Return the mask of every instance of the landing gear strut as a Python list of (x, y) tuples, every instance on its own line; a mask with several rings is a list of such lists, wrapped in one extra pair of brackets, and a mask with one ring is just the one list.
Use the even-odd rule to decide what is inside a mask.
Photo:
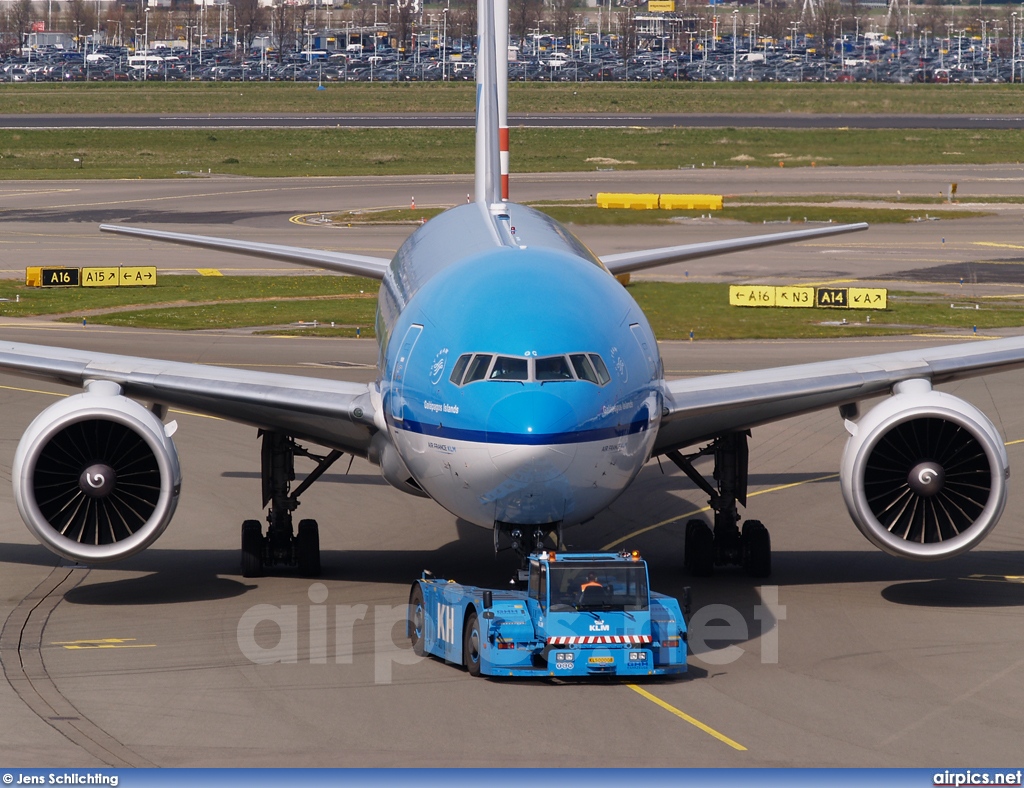
[[(748, 454), (747, 440), (749, 433), (727, 433), (718, 437), (710, 444), (694, 454), (684, 456), (678, 451), (666, 452), (667, 456), (699, 487), (709, 495), (709, 503), (714, 513), (713, 532), (702, 520), (691, 520), (686, 524), (684, 564), (688, 572), (697, 576), (711, 576), (716, 565), (740, 565), (751, 577), (768, 577), (771, 572), (771, 548), (769, 532), (759, 520), (747, 520), (740, 531), (738, 524), (740, 518), (736, 504), (746, 506), (747, 490)], [(714, 487), (692, 466), (695, 459), (710, 455), (714, 457), (713, 479), (718, 483)]]
[[(324, 456), (315, 455), (296, 443), (292, 437), (283, 433), (259, 431), (262, 438), (261, 465), (263, 507), (270, 505), (267, 515), (268, 528), (265, 535), (258, 520), (246, 520), (242, 526), (242, 554), (241, 568), (243, 577), (255, 577), (263, 575), (266, 569), (275, 566), (295, 567), (303, 577), (315, 577), (321, 573), (318, 526), (316, 520), (306, 519), (299, 521), (297, 536), (293, 530), (292, 512), (299, 506), (299, 496), (341, 456), (342, 452), (333, 450)], [(317, 467), (292, 491), (291, 484), (295, 479), (294, 458), (297, 454), (317, 461)]]

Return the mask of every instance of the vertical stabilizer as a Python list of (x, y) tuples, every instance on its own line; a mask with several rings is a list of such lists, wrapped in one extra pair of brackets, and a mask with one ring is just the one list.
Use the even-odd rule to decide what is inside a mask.
[(501, 196), (504, 201), (509, 199), (509, 139), (508, 116), (508, 63), (509, 41), (509, 0), (495, 0), (495, 18), (494, 22), (495, 42), (496, 79), (498, 102), (498, 124)]
[(478, 37), (476, 73), (477, 80), (476, 113), (475, 199), (479, 203), (489, 205), (501, 202), (499, 140), (499, 110), (497, 68), (495, 53), (495, 0), (478, 0)]

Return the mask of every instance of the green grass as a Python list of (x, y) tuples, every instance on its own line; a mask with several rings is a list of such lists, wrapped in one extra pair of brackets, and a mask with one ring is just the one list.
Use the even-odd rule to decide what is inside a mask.
[[(831, 206), (776, 205), (727, 207), (709, 213), (716, 218), (752, 223), (779, 222), (823, 222), (846, 223), (866, 222), (874, 224), (911, 222), (924, 219), (926, 212), (928, 217), (943, 219), (975, 218), (986, 214), (979, 212), (944, 210), (917, 210)], [(664, 224), (675, 218), (694, 218), (710, 214), (706, 211), (681, 211), (602, 209), (594, 207), (546, 207), (542, 210), (563, 224), (598, 225)]]
[(171, 305), (182, 303), (197, 304), (254, 300), (259, 308), (267, 300), (300, 299), (300, 304), (310, 303), (313, 298), (352, 296), (351, 301), (359, 301), (355, 297), (363, 294), (376, 295), (378, 283), (368, 278), (329, 275), (208, 277), (193, 275), (162, 275), (156, 287), (115, 288), (34, 288), (12, 280), (0, 279), (0, 298), (9, 299), (0, 303), (0, 317), (18, 317), (67, 314), (81, 315), (95, 310), (118, 309), (131, 306)]
[[(867, 222), (872, 224), (901, 223), (922, 220), (926, 217), (945, 220), (981, 217), (987, 214), (982, 212), (961, 210), (917, 210), (816, 205), (759, 204), (731, 207), (727, 204), (723, 210), (711, 212), (714, 217), (751, 223), (780, 222), (825, 222), (844, 223)], [(538, 209), (564, 224), (587, 225), (654, 225), (665, 224), (680, 218), (695, 218), (706, 215), (707, 211), (651, 210), (605, 209), (592, 205), (540, 205)], [(355, 223), (406, 223), (417, 224), (422, 219), (429, 219), (441, 212), (440, 207), (420, 210), (400, 209), (362, 213), (357, 212), (338, 214), (331, 217), (333, 222), (340, 225)]]
[[(285, 326), (296, 323), (317, 323), (320, 330), (311, 327), (309, 331), (324, 335), (355, 336), (357, 327), (361, 328), (361, 336), (374, 337), (376, 297), (366, 299), (267, 302), (255, 303), (230, 303), (118, 312), (92, 318), (91, 322), (108, 325), (185, 330), (234, 328), (268, 326)], [(78, 322), (78, 318), (67, 318), (68, 322)], [(274, 331), (270, 333), (292, 333), (288, 331)], [(304, 329), (293, 333), (309, 333)]]
[[(1024, 111), (1024, 96), (1017, 85), (938, 85), (683, 83), (511, 83), (510, 88), (510, 112), (683, 113), (748, 113), (752, 108), (765, 113), (830, 113), (935, 114), (1015, 114)], [(472, 83), (331, 83), (321, 92), (311, 83), (149, 83), (123, 84), (6, 84), (0, 87), (0, 114), (37, 113), (258, 113), (270, 112), (339, 113), (403, 112), (473, 112), (475, 88)]]
[[(254, 176), (394, 175), (471, 173), (474, 161), (473, 132), (468, 129), (270, 129), (248, 130), (0, 130), (0, 179), (165, 178), (185, 173), (206, 172)], [(776, 166), (782, 158), (788, 166), (893, 166), (923, 164), (980, 164), (1018, 162), (1024, 149), (1024, 130), (916, 130), (628, 129), (514, 129), (511, 136), (512, 169), (517, 172), (557, 172), (590, 171), (606, 165), (594, 161), (616, 160), (615, 169), (680, 169), (732, 166)]]
[[(629, 286), (629, 291), (643, 309), (659, 339), (686, 339), (692, 329), (695, 339), (804, 338), (904, 334), (926, 331), (960, 329), (965, 331), (1022, 326), (1024, 322), (1024, 300), (982, 300), (981, 310), (950, 309), (950, 297), (941, 295), (927, 296), (917, 293), (889, 292), (889, 307), (886, 311), (812, 308), (804, 309), (733, 307), (728, 305), (728, 285), (719, 284), (638, 282)], [(846, 326), (825, 325), (821, 323), (840, 321), (845, 318), (849, 322)], [(871, 323), (865, 322), (870, 313)]]
[[(151, 288), (42, 290), (0, 280), (0, 297), (21, 299), (0, 303), (2, 316), (59, 315), (68, 322), (80, 322), (84, 314), (89, 323), (180, 330), (269, 327), (268, 333), (332, 336), (354, 336), (358, 326), (362, 337), (373, 337), (377, 283), (366, 279), (325, 275), (284, 277), (237, 276), (233, 277), (163, 276), (159, 286)], [(728, 284), (638, 282), (629, 286), (629, 291), (645, 311), (659, 339), (686, 339), (692, 329), (696, 339), (798, 338), (914, 333), (920, 331), (985, 329), (1024, 326), (1024, 299), (980, 299), (981, 309), (951, 309), (949, 296), (889, 291), (889, 309), (883, 311), (745, 308), (728, 306)], [(846, 318), (847, 326), (821, 325)], [(318, 327), (295, 328), (300, 321)]]

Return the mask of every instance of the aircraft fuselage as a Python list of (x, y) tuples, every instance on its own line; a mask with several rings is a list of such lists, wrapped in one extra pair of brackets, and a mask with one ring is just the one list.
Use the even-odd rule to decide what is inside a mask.
[(381, 286), (377, 326), (381, 352), (379, 386), (389, 437), (414, 483), (449, 511), (470, 522), (489, 526), (496, 522), (523, 525), (583, 522), (604, 509), (627, 487), (650, 456), (662, 408), (662, 368), (655, 338), (639, 306), (580, 241), (549, 217), (519, 205), (509, 204), (505, 244), (496, 246), (484, 207), (471, 204), (450, 210), (413, 233), (397, 253)]

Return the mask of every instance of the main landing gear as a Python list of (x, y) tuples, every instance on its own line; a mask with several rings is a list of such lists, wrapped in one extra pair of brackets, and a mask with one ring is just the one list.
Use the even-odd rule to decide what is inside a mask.
[[(293, 530), (292, 512), (299, 506), (299, 496), (341, 456), (342, 452), (333, 450), (325, 456), (315, 455), (296, 443), (292, 437), (283, 433), (259, 431), (262, 438), (261, 465), (263, 507), (271, 504), (267, 516), (268, 527), (265, 535), (259, 520), (247, 520), (242, 524), (241, 539), (241, 570), (244, 577), (261, 577), (266, 569), (276, 566), (295, 567), (303, 577), (317, 577), (321, 572), (318, 525), (315, 520), (306, 519), (299, 521), (297, 535)], [(291, 484), (294, 479), (294, 458), (297, 454), (317, 461), (317, 467), (292, 491)]]
[[(691, 520), (686, 523), (684, 550), (684, 567), (693, 576), (705, 577), (713, 574), (715, 566), (740, 565), (750, 577), (763, 578), (771, 575), (771, 544), (769, 532), (759, 520), (745, 520), (742, 530), (737, 526), (740, 518), (736, 504), (746, 506), (748, 457), (747, 439), (750, 433), (728, 433), (718, 437), (710, 444), (694, 454), (684, 456), (678, 451), (666, 452), (667, 456), (699, 487), (709, 495), (709, 504), (715, 514), (713, 531), (703, 520)], [(692, 462), (701, 456), (713, 455), (715, 465), (713, 475), (717, 488), (705, 479), (693, 466)]]

